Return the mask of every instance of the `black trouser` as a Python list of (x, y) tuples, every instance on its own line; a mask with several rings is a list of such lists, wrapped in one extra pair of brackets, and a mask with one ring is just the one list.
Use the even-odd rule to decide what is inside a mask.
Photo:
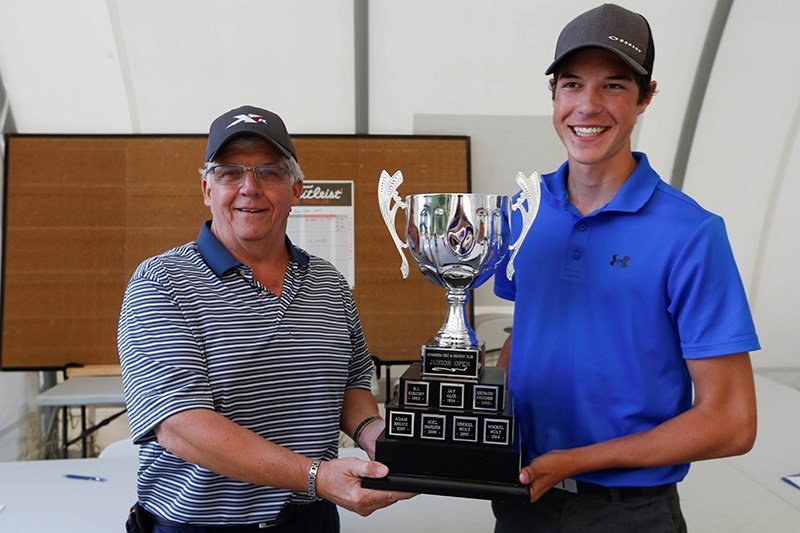
[(670, 485), (658, 494), (637, 494), (633, 491), (627, 492), (623, 489), (609, 489), (606, 494), (598, 493), (578, 494), (552, 488), (534, 503), (515, 503), (493, 502), (492, 506), (496, 519), (495, 533), (514, 533), (518, 532), (533, 533), (641, 533), (686, 533), (686, 525), (682, 515), (676, 485)]
[(288, 506), (288, 513), (282, 512), (280, 518), (273, 524), (268, 524), (263, 528), (256, 524), (240, 526), (200, 526), (170, 523), (156, 518), (153, 533), (307, 533), (311, 532), (332, 533), (339, 533), (340, 527), (338, 511), (334, 504), (325, 500), (321, 500), (313, 504), (300, 506)]

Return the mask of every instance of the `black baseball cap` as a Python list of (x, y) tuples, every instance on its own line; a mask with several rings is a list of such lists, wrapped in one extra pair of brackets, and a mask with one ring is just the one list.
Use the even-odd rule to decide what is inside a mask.
[(654, 44), (649, 24), (643, 16), (614, 4), (604, 4), (580, 15), (565, 26), (560, 35), (557, 42), (554, 61), (544, 73), (549, 75), (556, 71), (558, 64), (569, 54), (580, 49), (595, 47), (605, 49), (615, 54), (636, 72), (641, 75), (651, 76), (654, 62)]
[(205, 162), (211, 162), (220, 149), (229, 141), (237, 137), (251, 135), (259, 136), (274, 145), (284, 156), (293, 158), (297, 161), (296, 150), (288, 133), (283, 121), (278, 115), (267, 110), (251, 106), (243, 106), (227, 112), (215, 119), (210, 127), (205, 157)]

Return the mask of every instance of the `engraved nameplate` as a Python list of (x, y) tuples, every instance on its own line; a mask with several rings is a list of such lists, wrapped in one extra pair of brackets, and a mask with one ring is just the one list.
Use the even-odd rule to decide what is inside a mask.
[(428, 345), (421, 346), (421, 353), (422, 375), (427, 376), (435, 376), (453, 378), (477, 380), (484, 353), (483, 346), (475, 348), (454, 349)]
[(393, 437), (415, 437), (415, 413), (406, 411), (393, 411), (387, 414), (389, 414), (387, 427), (389, 435)]
[(430, 383), (422, 381), (404, 381), (402, 393), (403, 394), (402, 403), (406, 405), (424, 407), (430, 406)]

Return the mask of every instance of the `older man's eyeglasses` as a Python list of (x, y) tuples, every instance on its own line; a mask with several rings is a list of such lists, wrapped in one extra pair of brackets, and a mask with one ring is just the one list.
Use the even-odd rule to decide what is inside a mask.
[(208, 170), (217, 184), (228, 187), (234, 187), (239, 186), (243, 183), (247, 171), (252, 172), (254, 178), (259, 185), (263, 187), (280, 185), (285, 183), (290, 171), (287, 168), (275, 165), (265, 165), (247, 166), (235, 164), (221, 164), (210, 167)]

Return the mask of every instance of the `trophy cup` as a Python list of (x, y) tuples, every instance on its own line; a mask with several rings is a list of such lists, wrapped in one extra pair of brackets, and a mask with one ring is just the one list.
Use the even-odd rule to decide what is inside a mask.
[[(383, 170), (378, 185), (378, 199), (381, 213), (401, 258), (401, 272), (405, 279), (410, 270), (403, 249), (408, 248), (423, 275), (435, 285), (446, 290), (446, 300), (449, 306), (444, 323), (434, 337), (420, 347), (420, 361), (411, 365), (401, 377), (399, 394), (386, 405), (386, 428), (376, 443), (376, 459), (389, 467), (390, 475), (380, 479), (363, 478), (363, 487), (485, 499), (528, 500), (528, 489), (518, 482), (521, 457), (513, 414), (513, 405), (502, 368), (484, 366), (485, 346), (468, 323), (466, 309), (468, 290), (476, 288), (492, 276), (501, 260), (510, 252), (506, 274), (510, 280), (514, 272), (514, 258), (538, 211), (540, 192), (538, 174), (527, 177), (520, 172), (515, 180), (521, 191), (512, 205), (508, 196), (485, 194), (453, 193), (410, 195), (403, 201), (396, 191), (404, 179), (401, 172), (390, 175)], [(509, 244), (511, 214), (519, 210), (524, 224), (516, 243)], [(399, 209), (406, 211), (406, 242), (401, 241), (395, 227), (395, 217)]]

